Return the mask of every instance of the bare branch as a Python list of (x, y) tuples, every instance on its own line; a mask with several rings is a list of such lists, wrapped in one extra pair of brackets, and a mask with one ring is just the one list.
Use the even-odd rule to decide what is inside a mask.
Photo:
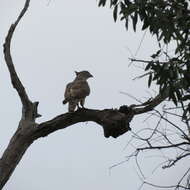
[[(150, 60), (152, 61), (147, 60), (143, 60), (131, 58), (128, 59), (132, 62), (136, 62), (147, 63), (153, 63), (158, 62), (158, 61)], [(163, 64), (167, 64), (169, 62), (161, 62), (159, 61), (159, 63)]]
[(46, 136), (53, 132), (58, 130), (63, 129), (72, 125), (80, 122), (91, 121), (95, 122), (103, 127), (104, 131), (104, 136), (107, 137), (113, 136), (112, 137), (116, 138), (121, 135), (130, 130), (129, 123), (131, 120), (133, 116), (129, 113), (127, 114), (120, 112), (120, 110), (107, 109), (103, 110), (82, 109), (72, 113), (67, 113), (60, 115), (49, 121), (44, 122), (38, 125), (33, 135), (33, 139), (35, 139)]
[(134, 108), (133, 110), (135, 115), (138, 114), (147, 113), (145, 112), (151, 111), (157, 106), (165, 100), (169, 95), (169, 89), (167, 89), (161, 94), (159, 94), (154, 98), (143, 103), (140, 108)]
[(179, 148), (179, 146), (188, 145), (190, 144), (187, 142), (183, 142), (181, 143), (175, 144), (163, 146), (153, 146), (147, 147), (137, 148), (138, 151), (148, 150), (153, 149), (164, 149), (175, 148)]
[(18, 93), (22, 103), (23, 107), (23, 111), (26, 112), (28, 108), (32, 105), (31, 101), (29, 99), (24, 87), (17, 74), (15, 68), (13, 64), (10, 47), (11, 47), (11, 43), (13, 35), (14, 32), (17, 26), (22, 18), (26, 12), (29, 6), (30, 0), (26, 0), (24, 7), (16, 20), (14, 24), (12, 24), (9, 30), (5, 40), (4, 47), (4, 55), (7, 66), (10, 74), (11, 80), (13, 86), (16, 90)]
[[(144, 180), (143, 184), (146, 184), (153, 187), (167, 189), (168, 190), (169, 189), (176, 188), (176, 185), (165, 186), (163, 185), (158, 185), (145, 181)], [(186, 189), (188, 189), (183, 186), (179, 185), (178, 187), (180, 187)]]
[(178, 156), (176, 159), (172, 160), (170, 160), (168, 164), (164, 166), (163, 165), (163, 169), (172, 167), (173, 166), (179, 161), (184, 158), (188, 156), (190, 156), (190, 153), (186, 153), (186, 154)]

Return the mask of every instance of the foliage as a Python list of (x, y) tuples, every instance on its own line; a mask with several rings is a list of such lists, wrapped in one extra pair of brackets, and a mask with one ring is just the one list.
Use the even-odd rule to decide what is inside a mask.
[[(175, 50), (174, 57), (170, 58), (169, 55), (167, 62), (160, 62), (158, 59), (162, 51), (161, 47), (156, 53), (151, 56), (152, 60), (146, 65), (145, 71), (150, 71), (149, 74), (148, 86), (150, 86), (152, 81), (155, 81), (157, 85), (159, 85), (161, 94), (166, 88), (170, 88), (169, 99), (172, 99), (176, 105), (182, 100), (184, 95), (187, 91), (190, 86), (190, 75), (189, 77), (190, 69), (189, 61), (190, 57), (190, 12), (189, 8), (190, 6), (187, 1), (183, 0), (168, 0), (170, 1), (162, 0), (110, 0), (110, 7), (113, 8), (113, 17), (116, 22), (120, 16), (120, 20), (124, 20), (126, 29), (128, 29), (129, 23), (131, 20), (134, 31), (136, 31), (137, 25), (138, 22), (142, 22), (142, 30), (149, 30), (151, 34), (156, 36), (159, 43), (163, 41), (166, 45), (173, 41), (176, 45)], [(105, 6), (108, 0), (99, 0), (99, 6)]]
[[(158, 97), (167, 97), (176, 105), (172, 108), (170, 103), (165, 104), (160, 111), (153, 109), (151, 116), (155, 116), (159, 118), (158, 123), (154, 126), (142, 129), (134, 135), (138, 141), (146, 143), (136, 148), (134, 153), (129, 156), (137, 158), (138, 153), (144, 150), (170, 150), (179, 151), (175, 158), (176, 159), (170, 158), (168, 154), (164, 164), (161, 164), (163, 169), (169, 168), (174, 165), (180, 160), (190, 155), (190, 151), (188, 147), (190, 146), (190, 66), (190, 2), (186, 0), (108, 0), (99, 0), (99, 6), (105, 6), (108, 1), (113, 11), (113, 17), (115, 22), (119, 19), (125, 22), (125, 26), (128, 31), (129, 26), (132, 26), (133, 30), (137, 31), (137, 26), (142, 26), (141, 30), (149, 30), (150, 34), (155, 35), (159, 45), (158, 51), (154, 53), (148, 61), (145, 60), (131, 59), (133, 61), (146, 63), (145, 72), (144, 76), (149, 75), (147, 84), (150, 87), (153, 81), (159, 88), (159, 95), (154, 100)], [(176, 189), (190, 189), (190, 167), (187, 167), (187, 170), (177, 183), (177, 185), (164, 187), (151, 184), (144, 179), (144, 184), (148, 184), (158, 188), (162, 187), (168, 189), (172, 188)], [(167, 51), (164, 51), (161, 44), (167, 45), (172, 44), (174, 48), (174, 52), (172, 56), (169, 56)], [(161, 122), (165, 122), (169, 126), (166, 128), (162, 126)], [(161, 61), (162, 55), (165, 55), (165, 60)], [(146, 137), (144, 137), (139, 133), (146, 133)], [(151, 99), (147, 101), (149, 105)], [(182, 181), (186, 179), (186, 184)], [(128, 25), (130, 21), (132, 25)], [(171, 139), (171, 131), (173, 137)]]

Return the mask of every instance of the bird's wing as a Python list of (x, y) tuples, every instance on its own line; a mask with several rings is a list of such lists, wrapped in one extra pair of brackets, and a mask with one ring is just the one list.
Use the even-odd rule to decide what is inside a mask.
[(66, 100), (71, 98), (71, 88), (73, 84), (73, 82), (69, 83), (68, 83), (65, 90), (64, 96)]
[(90, 89), (88, 83), (85, 81), (75, 81), (75, 83), (74, 81), (70, 87), (70, 91), (69, 89), (71, 97), (75, 99), (80, 99), (84, 98), (90, 94)]

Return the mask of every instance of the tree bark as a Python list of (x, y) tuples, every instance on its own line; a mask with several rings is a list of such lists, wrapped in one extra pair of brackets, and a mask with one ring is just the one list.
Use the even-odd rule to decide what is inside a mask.
[(19, 127), (11, 139), (8, 146), (4, 152), (2, 157), (0, 160), (0, 189), (4, 188), (3, 187), (9, 179), (13, 172), (16, 167), (27, 149), (32, 143), (33, 142), (31, 138), (30, 137), (33, 128), (35, 127), (28, 124), (23, 121), (21, 121), (19, 125)]

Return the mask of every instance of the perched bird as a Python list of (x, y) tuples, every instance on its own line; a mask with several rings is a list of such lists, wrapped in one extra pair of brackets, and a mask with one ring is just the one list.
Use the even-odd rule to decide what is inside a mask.
[(76, 108), (80, 108), (79, 106), (79, 102), (83, 109), (84, 107), (85, 99), (90, 93), (90, 89), (87, 80), (88, 79), (92, 77), (93, 77), (88, 71), (84, 71), (78, 72), (75, 71), (76, 75), (76, 77), (73, 82), (68, 83), (66, 87), (64, 97), (66, 98), (63, 100), (63, 104), (69, 103), (68, 104), (68, 111), (70, 112), (74, 112)]

